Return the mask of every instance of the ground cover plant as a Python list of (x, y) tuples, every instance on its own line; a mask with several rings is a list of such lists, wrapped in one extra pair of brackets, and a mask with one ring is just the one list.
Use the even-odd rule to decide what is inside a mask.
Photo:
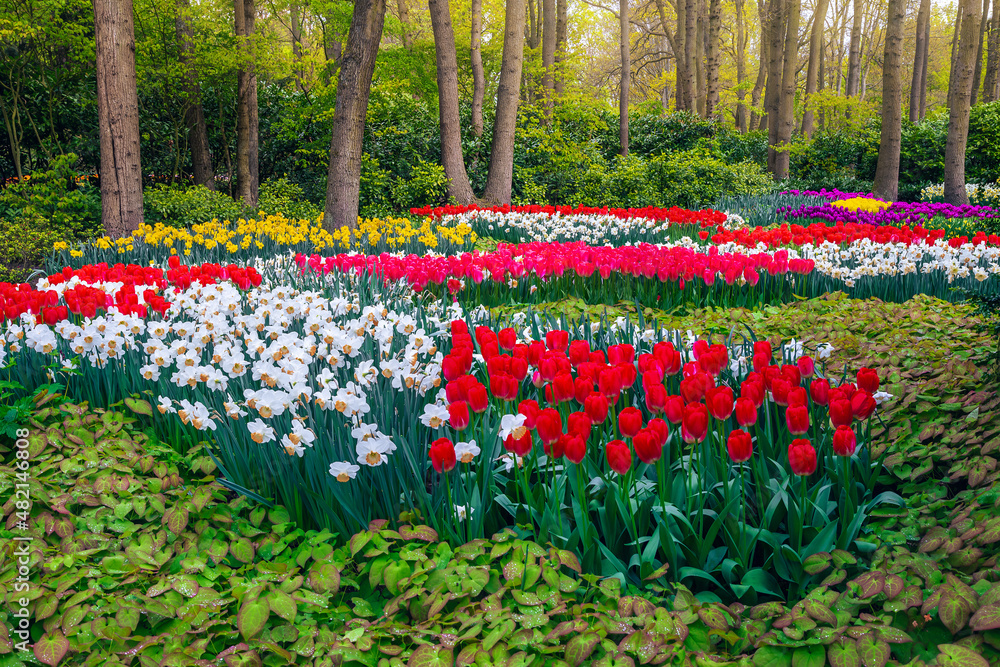
[[(148, 534), (155, 551), (169, 544), (179, 560), (159, 563), (158, 577), (192, 576), (175, 585), (148, 579), (135, 591), (163, 603), (127, 632), (109, 634), (103, 606), (84, 598), (56, 608), (31, 638), (42, 663), (109, 659), (159, 664), (169, 652), (149, 639), (192, 621), (183, 599), (217, 583), (200, 569), (237, 568), (203, 620), (213, 626), (171, 660), (280, 661), (307, 659), (386, 663), (629, 660), (684, 663), (711, 655), (746, 663), (980, 664), (994, 659), (996, 594), (996, 395), (984, 379), (992, 342), (955, 287), (986, 294), (996, 285), (998, 238), (979, 229), (967, 235), (925, 225), (794, 224), (749, 227), (741, 217), (713, 211), (546, 209), (430, 211), (430, 219), (369, 221), (360, 229), (322, 236), (317, 223), (283, 218), (191, 229), (151, 228), (120, 244), (67, 247), (44, 279), (0, 288), (8, 422), (30, 429), (31, 460), (90, 457), (95, 447), (79, 427), (128, 433), (178, 469), (164, 474), (182, 495), (209, 493), (205, 506), (163, 507), (163, 517), (123, 506), (134, 485), (110, 488), (97, 513), (72, 524), (91, 533)], [(333, 594), (295, 562), (314, 597), (294, 595), (296, 572), (267, 589), (243, 588), (239, 579), (279, 550), (292, 555), (304, 543), (333, 557), (342, 583), (352, 571), (369, 582), (341, 598), (334, 618), (316, 609)], [(291, 630), (268, 631), (301, 615), (318, 625), (304, 657)], [(490, 224), (532, 236), (562, 234), (564, 238), (481, 244)], [(227, 503), (250, 523), (220, 529), (214, 502)], [(50, 505), (52, 532), (43, 515), (36, 527), (63, 545), (60, 505)], [(451, 566), (475, 584), (469, 591), (444, 589)], [(82, 469), (61, 460), (51, 483), (63, 483)], [(17, 535), (17, 505), (7, 503), (7, 541)], [(97, 577), (89, 553), (70, 577)], [(230, 548), (216, 559), (203, 532)], [(70, 403), (37, 389), (53, 382)], [(103, 573), (130, 582), (135, 570)], [(598, 223), (604, 236), (578, 239)], [(4, 459), (17, 466), (17, 446)]]

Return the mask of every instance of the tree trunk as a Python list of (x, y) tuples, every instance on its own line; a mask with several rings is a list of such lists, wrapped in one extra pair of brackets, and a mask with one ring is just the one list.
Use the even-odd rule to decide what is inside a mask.
[(143, 197), (141, 175), (140, 151), (133, 9), (131, 0), (94, 0), (96, 73), (99, 123), (102, 224), (107, 235), (115, 239), (129, 234), (143, 224)]
[(555, 0), (542, 0), (542, 64), (544, 68), (543, 79), (543, 86), (545, 97), (545, 108), (547, 116), (551, 116), (554, 93), (554, 70), (556, 47), (556, 13)]
[(363, 137), (368, 102), (377, 53), (383, 30), (387, 0), (355, 0), (346, 47), (341, 63), (332, 128), (332, 136), (323, 226), (330, 232), (346, 225), (353, 228), (357, 226)]
[(767, 120), (768, 140), (768, 169), (774, 175), (776, 168), (776, 158), (777, 154), (775, 147), (779, 144), (778, 131), (778, 110), (782, 92), (781, 84), (783, 65), (783, 54), (786, 19), (786, 0), (770, 0), (768, 27), (768, 67), (764, 106)]
[(817, 0), (810, 38), (810, 45), (805, 94), (805, 106), (802, 124), (802, 132), (807, 138), (813, 135), (814, 113), (809, 97), (817, 91), (820, 73), (820, 63), (825, 43), (823, 39), (825, 28), (825, 21), (829, 0)]
[[(555, 60), (556, 66), (554, 90), (557, 98), (563, 95), (565, 88), (565, 74), (560, 65), (564, 61), (567, 38), (567, 24), (568, 0), (556, 0), (556, 47)], [(482, 0), (475, 0), (478, 2)]]
[(175, 27), (179, 49), (179, 60), (184, 72), (185, 120), (188, 131), (188, 139), (191, 153), (195, 184), (214, 190), (215, 186), (212, 162), (208, 141), (207, 126), (202, 105), (200, 87), (194, 61), (194, 35), (190, 21), (190, 7), (189, 0), (178, 0)]
[(410, 33), (410, 19), (408, 6), (406, 0), (397, 0), (397, 9), (399, 18), (401, 25), (401, 36), (404, 48), (409, 49), (412, 47), (412, 37)]
[(767, 77), (769, 38), (770, 24), (768, 18), (771, 10), (770, 5), (771, 0), (767, 4), (762, 0), (758, 0), (757, 4), (760, 27), (759, 52), (759, 64), (754, 86), (751, 92), (751, 105), (752, 109), (750, 121), (750, 129), (760, 129), (766, 117), (766, 109), (759, 117), (757, 111), (761, 101), (761, 97)]
[(716, 115), (719, 102), (720, 34), (722, 13), (721, 0), (709, 0), (708, 13), (707, 46), (706, 73), (706, 117), (710, 118)]
[(257, 205), (259, 189), (258, 150), (258, 116), (257, 83), (255, 64), (255, 50), (253, 45), (255, 17), (255, 0), (234, 0), (235, 10), (235, 27), (239, 56), (239, 64), (237, 74), (237, 162), (238, 194), (246, 206), (253, 208)]
[(909, 102), (909, 122), (917, 122), (920, 117), (920, 103), (921, 91), (926, 84), (923, 78), (923, 62), (928, 56), (928, 44), (925, 38), (926, 24), (929, 20), (930, 0), (920, 0), (919, 8), (916, 21), (915, 38), (915, 50)]
[(500, 77), (497, 92), (497, 104), (487, 182), (483, 198), (489, 204), (509, 204), (512, 198), (513, 154), (524, 49), (525, 0), (506, 0), (505, 28)]
[(906, 11), (906, 0), (889, 0), (883, 62), (882, 83), (881, 131), (877, 165), (873, 188), (874, 194), (880, 198), (889, 201), (896, 201), (898, 192), (902, 119), (902, 52), (903, 34)]
[(853, 0), (853, 17), (848, 60), (848, 72), (846, 90), (847, 97), (853, 97), (858, 95), (861, 71), (861, 34), (863, 14), (863, 0)]
[[(783, 69), (781, 81), (781, 94), (778, 107), (777, 138), (779, 145), (784, 146), (790, 143), (795, 124), (794, 104), (796, 88), (796, 77), (798, 69), (798, 30), (801, 6), (799, 0), (788, 0)], [(779, 181), (789, 177), (790, 153), (786, 150), (781, 150), (776, 153), (774, 177)]]
[(697, 33), (698, 5), (697, 0), (677, 0), (678, 3), (685, 2), (685, 34), (684, 38), (685, 66), (685, 90), (686, 108), (691, 111), (696, 111), (697, 91), (696, 69), (697, 53)]
[(304, 89), (304, 70), (302, 64), (302, 47), (300, 9), (297, 2), (291, 2), (290, 7), (290, 34), (292, 42), (293, 68), (296, 89), (301, 93)]
[(965, 187), (965, 155), (969, 126), (970, 105), (976, 52), (978, 44), (979, 18), (979, 7), (978, 0), (961, 0), (964, 13), (957, 49), (957, 68), (952, 71), (949, 84), (949, 121), (945, 152), (944, 197), (946, 202), (954, 204), (968, 204), (969, 200)]
[[(676, 0), (675, 9), (677, 17), (674, 45), (674, 49), (677, 63), (675, 74), (675, 110), (680, 111), (689, 109), (687, 97), (688, 90), (687, 85), (686, 34), (686, 0)], [(665, 32), (668, 31), (662, 0), (658, 0), (658, 6), (660, 10), (661, 18)]]
[(990, 102), (998, 100), (998, 85), (1000, 85), (1000, 51), (1000, 0), (993, 0), (993, 8), (988, 37), (986, 70), (984, 80), (984, 101)]
[(695, 71), (697, 94), (697, 113), (705, 119), (707, 96), (705, 59), (706, 51), (706, 34), (705, 23), (706, 15), (705, 0), (698, 0), (697, 8), (698, 8), (696, 31), (696, 48)]
[(473, 78), (472, 120), (474, 133), (477, 137), (481, 137), (483, 133), (483, 106), (485, 91), (485, 80), (481, 49), (482, 15), (482, 0), (472, 0), (471, 7), (471, 62)]
[(953, 73), (958, 66), (959, 51), (958, 49), (962, 27), (962, 23), (965, 15), (965, 3), (959, 0), (951, 45), (950, 69)]
[(929, 60), (930, 30), (930, 21), (928, 15), (928, 19), (925, 23), (925, 35), (924, 39), (925, 47), (925, 51), (923, 60), (921, 64), (921, 79), (922, 83), (920, 91), (919, 116), (920, 120), (924, 119), (926, 115), (926, 98), (928, 85), (927, 84), (928, 80), (927, 76)]
[(976, 54), (975, 64), (971, 97), (971, 106), (977, 103), (982, 74), (983, 55), (986, 39), (990, 0), (983, 0), (982, 12), (979, 22), (980, 28), (978, 46)]
[(441, 157), (446, 176), (449, 180), (448, 194), (462, 204), (471, 204), (475, 199), (464, 164), (462, 145), (458, 90), (457, 61), (456, 50), (448, 0), (427, 0), (433, 30), (436, 59), (436, 68), (439, 102)]
[(628, 155), (629, 135), (629, 119), (628, 115), (631, 74), (629, 20), (629, 7), (628, 0), (619, 0), (619, 14), (621, 73), (620, 81), (619, 102), (620, 125), (619, 129), (620, 147), (620, 153), (623, 157)]
[(747, 110), (744, 103), (746, 92), (741, 85), (746, 77), (746, 28), (744, 14), (744, 0), (735, 0), (736, 38), (737, 95), (738, 99), (735, 116), (735, 122), (738, 132), (747, 133)]

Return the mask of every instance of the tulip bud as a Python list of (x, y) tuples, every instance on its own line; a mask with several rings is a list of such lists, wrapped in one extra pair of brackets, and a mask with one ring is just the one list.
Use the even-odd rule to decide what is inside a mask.
[(742, 427), (751, 426), (757, 423), (757, 406), (749, 399), (742, 397), (736, 400), (734, 408), (737, 423)]
[(633, 439), (633, 444), (637, 456), (643, 463), (650, 464), (655, 464), (660, 458), (662, 454), (662, 447), (657, 433), (651, 429), (647, 428), (638, 432)]
[(833, 438), (833, 449), (835, 454), (839, 456), (852, 456), (856, 449), (857, 443), (856, 435), (852, 427), (846, 426), (839, 426), (834, 433)]
[(682, 423), (685, 401), (681, 396), (673, 395), (669, 396), (664, 407), (664, 413), (667, 420), (675, 425)]
[(607, 417), (609, 407), (607, 398), (602, 393), (594, 392), (584, 400), (584, 410), (593, 423), (603, 423)]
[(626, 443), (621, 440), (613, 440), (606, 445), (606, 457), (610, 468), (615, 472), (620, 475), (627, 473), (631, 466), (631, 451)]
[(456, 455), (453, 443), (448, 438), (439, 438), (432, 443), (429, 452), (433, 468), (439, 473), (446, 473), (453, 469), (457, 463)]
[(558, 440), (562, 433), (562, 421), (559, 412), (553, 408), (546, 408), (539, 413), (535, 424), (540, 440), (545, 444), (550, 444)]
[(709, 416), (708, 411), (705, 405), (700, 403), (689, 403), (684, 408), (682, 422), (682, 436), (684, 441), (689, 444), (696, 443), (703, 441), (707, 433), (708, 420)]
[(590, 417), (584, 412), (578, 412), (569, 413), (567, 420), (567, 432), (578, 436), (586, 440), (590, 437), (592, 425)]
[(877, 393), (880, 383), (877, 371), (864, 367), (857, 372), (857, 387), (862, 390), (872, 394)]
[(808, 439), (794, 439), (789, 446), (788, 453), (790, 467), (794, 475), (804, 476), (808, 476), (812, 474), (816, 471), (817, 463), (817, 456), (816, 451)]
[(526, 417), (524, 426), (529, 429), (535, 429), (537, 418), (540, 412), (539, 404), (534, 400), (529, 399), (527, 400), (521, 401), (518, 407), (518, 413)]
[(721, 386), (707, 390), (705, 397), (706, 404), (709, 412), (715, 419), (722, 420), (727, 420), (734, 410), (733, 392), (728, 386)]
[(620, 433), (624, 436), (629, 437), (633, 437), (639, 432), (642, 427), (642, 414), (636, 407), (627, 407), (621, 411), (618, 416), (618, 425)]
[(814, 375), (815, 369), (815, 364), (813, 359), (808, 356), (803, 356), (798, 359), (796, 363), (802, 377), (810, 378)]
[(807, 406), (803, 405), (789, 406), (786, 410), (786, 422), (789, 432), (794, 435), (800, 435), (809, 431), (809, 411)]
[(850, 426), (854, 417), (854, 413), (851, 401), (844, 399), (836, 399), (831, 402), (829, 407), (830, 419), (834, 427), (845, 426)]
[(449, 423), (452, 428), (458, 431), (461, 431), (468, 427), (470, 422), (469, 407), (467, 402), (463, 401), (448, 404), (449, 418)]
[(859, 390), (852, 396), (851, 401), (853, 416), (860, 420), (867, 419), (875, 410), (877, 405), (871, 394), (864, 390)]
[(815, 404), (823, 406), (829, 405), (831, 388), (828, 380), (824, 379), (815, 379), (810, 382), (809, 390), (810, 396)]
[(727, 442), (727, 450), (731, 460), (735, 463), (741, 463), (750, 459), (753, 451), (752, 440), (750, 434), (745, 431), (737, 429), (730, 433)]

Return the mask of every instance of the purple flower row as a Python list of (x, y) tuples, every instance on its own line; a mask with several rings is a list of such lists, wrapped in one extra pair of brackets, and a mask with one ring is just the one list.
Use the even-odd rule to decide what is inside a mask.
[(873, 193), (863, 193), (857, 192), (853, 193), (843, 192), (836, 189), (830, 190), (823, 188), (818, 191), (804, 190), (789, 190), (781, 192), (780, 194), (807, 197), (821, 197), (825, 198), (829, 201), (834, 201), (855, 198), (874, 198)]
[(878, 226), (889, 225), (893, 226), (922, 224), (938, 216), (946, 218), (974, 218), (983, 219), (1000, 217), (1000, 211), (989, 206), (955, 205), (944, 203), (918, 202), (896, 202), (889, 207), (876, 212), (862, 211), (852, 211), (827, 204), (816, 206), (805, 206), (795, 209), (789, 206), (779, 210), (787, 220), (798, 220), (803, 219), (820, 220), (830, 224), (854, 223)]

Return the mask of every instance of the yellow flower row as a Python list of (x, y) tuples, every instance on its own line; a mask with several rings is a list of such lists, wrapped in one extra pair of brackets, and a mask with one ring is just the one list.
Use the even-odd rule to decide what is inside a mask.
[(862, 211), (876, 213), (882, 210), (890, 207), (892, 203), (870, 198), (857, 197), (853, 198), (831, 202), (831, 206), (842, 208), (853, 212)]
[[(277, 214), (258, 219), (240, 219), (235, 222), (217, 219), (187, 228), (177, 228), (160, 223), (142, 225), (129, 236), (116, 239), (104, 235), (91, 243), (94, 249), (116, 251), (121, 254), (133, 251), (136, 244), (140, 243), (150, 248), (161, 248), (175, 254), (182, 252), (188, 256), (195, 247), (206, 250), (223, 249), (232, 254), (248, 250), (275, 250), (307, 243), (317, 252), (350, 249), (372, 251), (377, 246), (394, 250), (418, 242), (428, 249), (438, 248), (439, 243), (474, 244), (478, 237), (466, 223), (453, 227), (432, 224), (427, 218), (418, 227), (406, 218), (360, 219), (355, 230), (345, 226), (330, 232), (323, 228), (322, 218), (293, 220)], [(69, 245), (64, 242), (57, 242), (52, 249), (57, 252), (69, 249)]]

